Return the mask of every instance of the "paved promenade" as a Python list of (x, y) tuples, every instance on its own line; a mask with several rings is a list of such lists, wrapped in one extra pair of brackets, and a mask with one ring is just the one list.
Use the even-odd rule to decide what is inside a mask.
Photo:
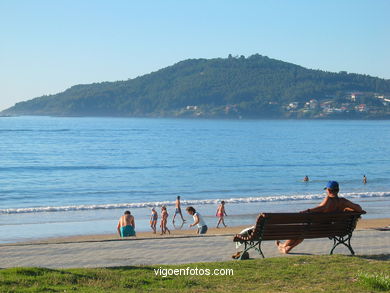
[[(0, 245), (0, 268), (27, 266), (35, 266), (51, 268), (98, 267), (162, 264), (173, 264), (199, 262), (226, 261), (231, 260), (231, 256), (235, 251), (235, 245), (232, 241), (232, 236), (220, 235), (216, 236), (209, 235), (205, 236), (178, 236), (170, 238), (118, 240), (112, 241), (76, 242), (72, 243), (13, 245)], [(357, 255), (365, 255), (390, 254), (390, 231), (361, 230), (354, 232), (351, 243)], [(324, 238), (318, 239), (306, 240), (294, 250), (292, 254), (283, 256), (288, 257), (292, 255), (328, 254), (334, 241)], [(265, 241), (262, 246), (265, 257), (272, 257), (281, 256), (273, 241)], [(341, 245), (336, 248), (335, 253), (350, 254), (346, 248)], [(258, 252), (253, 251), (249, 255), (254, 258), (259, 258)]]

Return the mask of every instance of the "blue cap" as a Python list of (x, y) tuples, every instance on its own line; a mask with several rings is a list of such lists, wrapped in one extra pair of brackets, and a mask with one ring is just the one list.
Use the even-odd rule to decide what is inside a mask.
[(328, 182), (325, 188), (324, 189), (338, 190), (339, 189), (339, 185), (338, 182), (334, 181), (328, 181)]

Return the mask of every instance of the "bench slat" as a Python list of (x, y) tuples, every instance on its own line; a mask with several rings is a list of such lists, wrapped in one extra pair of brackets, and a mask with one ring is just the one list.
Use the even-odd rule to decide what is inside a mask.
[(331, 233), (307, 233), (303, 235), (303, 234), (300, 236), (295, 234), (273, 235), (267, 235), (262, 238), (262, 240), (278, 240), (297, 239), (303, 239), (322, 238), (327, 238), (337, 236), (341, 237), (347, 235), (347, 234), (341, 231), (337, 232)]
[(281, 225), (266, 225), (263, 230), (263, 233), (276, 232), (295, 231), (308, 230), (313, 231), (317, 230), (322, 231), (332, 231), (336, 229), (347, 229), (351, 227), (352, 223), (335, 223), (331, 224), (329, 223), (327, 224), (303, 224)]
[(324, 213), (306, 213), (284, 214), (279, 214), (275, 213), (273, 214), (262, 214), (260, 217), (266, 220), (267, 224), (283, 224), (306, 223), (318, 223), (336, 221), (341, 221), (341, 222), (350, 220), (356, 218), (357, 215), (350, 213), (340, 213), (336, 214)]

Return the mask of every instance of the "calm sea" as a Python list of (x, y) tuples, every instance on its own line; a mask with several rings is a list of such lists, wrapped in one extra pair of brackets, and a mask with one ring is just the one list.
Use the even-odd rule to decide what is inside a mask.
[[(328, 180), (339, 180), (342, 195), (362, 205), (368, 211), (367, 218), (390, 217), (390, 121), (280, 121), (270, 120), (245, 121), (109, 118), (1, 117), (0, 122), (0, 242), (17, 241), (47, 237), (81, 234), (115, 233), (117, 220), (125, 209), (130, 209), (136, 218), (137, 230), (148, 230), (150, 207), (166, 204), (172, 217), (174, 208), (172, 204), (177, 195), (181, 195), (184, 205), (194, 205), (206, 218), (211, 227), (215, 224), (215, 211), (218, 200), (227, 200), (228, 225), (250, 224), (260, 211), (297, 211), (318, 204), (324, 196), (323, 188)], [(365, 173), (369, 182), (364, 186), (361, 180)], [(311, 180), (307, 183), (301, 181), (306, 174)]]

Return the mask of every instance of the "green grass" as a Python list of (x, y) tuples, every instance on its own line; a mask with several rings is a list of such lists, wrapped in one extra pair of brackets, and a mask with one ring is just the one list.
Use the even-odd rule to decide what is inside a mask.
[[(372, 274), (365, 273), (361, 273), (358, 275), (358, 279), (361, 284), (370, 289), (375, 290), (386, 291), (390, 291), (390, 274), (380, 274), (376, 273)], [(389, 266), (388, 272), (390, 272), (390, 268)]]
[[(390, 261), (387, 256), (379, 257), (353, 257), (336, 255), (334, 256), (299, 256), (238, 261), (188, 264), (183, 265), (145, 266), (86, 269), (70, 269), (58, 270), (43, 268), (14, 268), (0, 270), (0, 292), (179, 292), (183, 291), (188, 292), (301, 292), (370, 292), (384, 290), (389, 290), (389, 273)], [(155, 269), (187, 269), (185, 268), (210, 270), (226, 268), (234, 270), (234, 276), (170, 276), (164, 277), (155, 275)]]

